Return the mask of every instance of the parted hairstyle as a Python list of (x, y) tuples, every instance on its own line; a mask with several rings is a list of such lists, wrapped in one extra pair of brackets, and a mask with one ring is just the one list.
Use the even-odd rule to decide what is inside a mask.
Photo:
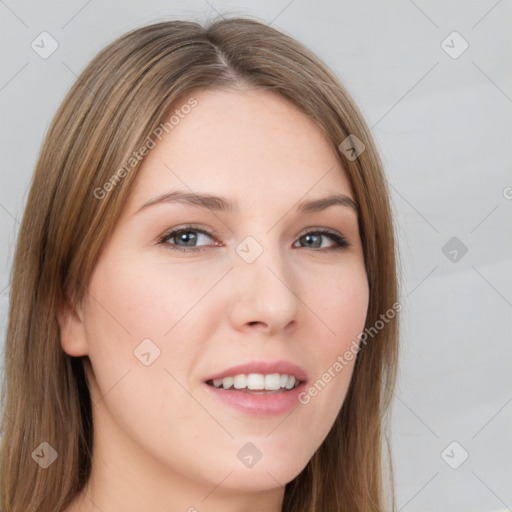
[[(320, 59), (293, 38), (257, 20), (240, 17), (225, 17), (202, 24), (191, 21), (164, 21), (134, 29), (102, 49), (76, 80), (53, 118), (40, 151), (18, 236), (12, 270), (2, 393), (0, 472), (0, 504), (2, 512), (52, 512), (64, 510), (84, 487), (91, 472), (93, 439), (92, 408), (82, 357), (71, 357), (62, 350), (57, 313), (67, 304), (74, 308), (83, 302), (93, 270), (126, 201), (142, 159), (124, 171), (123, 177), (100, 201), (97, 194), (166, 120), (183, 98), (189, 98), (193, 92), (210, 89), (251, 88), (272, 91), (285, 98), (313, 120), (329, 142), (345, 170), (358, 207), (358, 221), (370, 294), (365, 326), (370, 329), (398, 301), (399, 283), (394, 225), (388, 186), (376, 145), (361, 112), (337, 77)], [(389, 432), (389, 411), (397, 373), (399, 320), (397, 314), (359, 349), (347, 395), (331, 431), (300, 474), (286, 485), (282, 512), (382, 512), (396, 509)], [(33, 460), (32, 452), (45, 440), (59, 455), (49, 467), (43, 468)], [(339, 149), (340, 144), (354, 134), (365, 146), (357, 158)]]

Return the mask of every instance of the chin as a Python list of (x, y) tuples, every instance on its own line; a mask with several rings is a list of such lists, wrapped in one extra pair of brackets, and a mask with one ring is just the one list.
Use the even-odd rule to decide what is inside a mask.
[[(267, 491), (279, 488), (284, 486), (298, 476), (307, 464), (308, 461), (301, 463), (290, 460), (292, 458), (285, 455), (274, 455), (270, 456), (269, 460), (264, 461), (263, 457), (251, 467), (244, 467), (237, 459), (237, 464), (226, 471), (226, 476), (231, 470), (232, 472), (227, 479), (223, 482), (222, 488), (240, 491)], [(214, 477), (218, 478), (219, 474), (217, 472)]]

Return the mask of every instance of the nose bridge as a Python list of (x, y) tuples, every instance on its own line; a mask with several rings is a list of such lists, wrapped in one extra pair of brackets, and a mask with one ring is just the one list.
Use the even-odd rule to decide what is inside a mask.
[(237, 302), (235, 309), (238, 313), (236, 318), (238, 322), (247, 323), (261, 322), (266, 324), (269, 329), (283, 328), (297, 318), (300, 308), (300, 303), (296, 289), (298, 285), (293, 274), (293, 268), (286, 259), (287, 251), (282, 249), (279, 244), (271, 234), (266, 233), (257, 239), (253, 236), (246, 237), (236, 248), (237, 256), (233, 278), (236, 282)]

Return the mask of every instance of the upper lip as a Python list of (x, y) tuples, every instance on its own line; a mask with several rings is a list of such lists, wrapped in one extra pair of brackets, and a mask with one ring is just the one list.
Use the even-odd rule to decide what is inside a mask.
[(257, 361), (253, 361), (248, 363), (237, 365), (221, 371), (208, 377), (205, 382), (241, 374), (263, 374), (265, 375), (278, 373), (293, 376), (298, 380), (302, 382), (307, 381), (307, 375), (304, 369), (297, 365), (288, 361), (275, 361), (271, 362)]

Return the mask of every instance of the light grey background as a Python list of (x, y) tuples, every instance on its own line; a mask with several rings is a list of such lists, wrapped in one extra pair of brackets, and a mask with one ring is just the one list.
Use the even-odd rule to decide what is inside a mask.
[[(0, 215), (2, 234), (0, 289), (2, 344), (5, 338), (10, 268), (17, 230), (40, 145), (53, 114), (73, 81), (93, 56), (110, 41), (130, 29), (162, 19), (183, 18), (203, 21), (219, 12), (255, 16), (292, 35), (314, 50), (338, 75), (362, 110), (376, 139), (389, 177), (399, 236), (403, 277), (403, 322), (400, 377), (393, 410), (393, 440), (399, 510), (406, 512), (448, 511), (459, 512), (512, 510), (512, 389), (511, 364), (512, 256), (511, 217), (512, 204), (511, 145), (512, 79), (510, 69), (512, 48), (511, 1), (415, 1), (337, 2), (296, 0), (247, 2), (193, 1), (116, 1), (84, 0), (60, 2), (0, 0), (0, 44), (1, 174)], [(45, 60), (30, 47), (44, 30), (58, 42), (58, 49)], [(452, 58), (443, 47), (454, 54), (463, 42), (451, 34), (456, 30), (470, 46), (457, 58)], [(453, 236), (468, 248), (464, 256), (456, 246), (441, 250)], [(456, 469), (451, 468), (459, 463), (466, 451), (470, 456)]]

